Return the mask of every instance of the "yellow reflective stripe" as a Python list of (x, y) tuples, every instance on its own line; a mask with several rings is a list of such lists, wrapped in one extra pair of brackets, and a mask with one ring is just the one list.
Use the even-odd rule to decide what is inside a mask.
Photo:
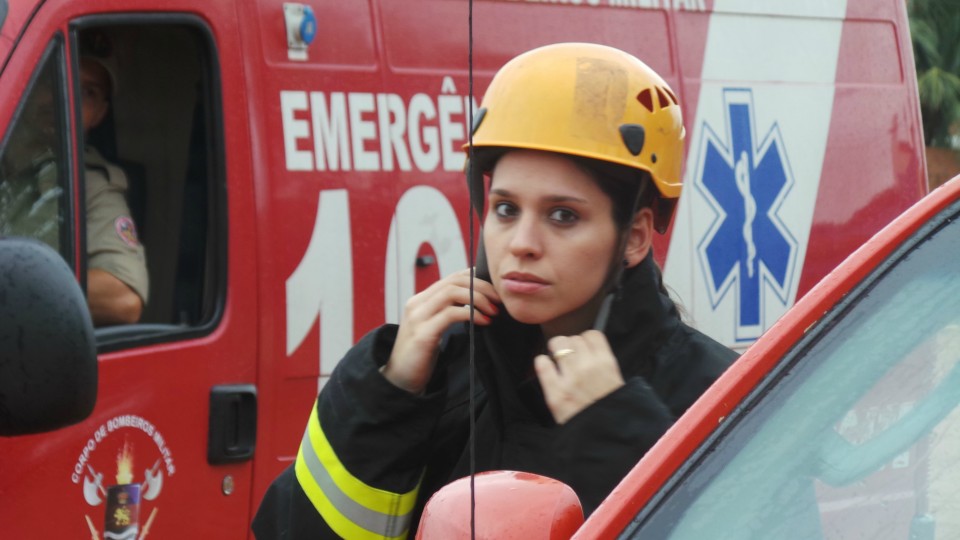
[(350, 474), (339, 460), (329, 443), (321, 427), (316, 406), (314, 407), (308, 425), (308, 429), (310, 441), (321, 462), (340, 489), (351, 499), (376, 512), (393, 515), (399, 515), (408, 514), (415, 506), (419, 485), (406, 494), (399, 494), (371, 487)]
[(327, 523), (336, 533), (346, 538), (370, 539), (379, 538), (405, 538), (409, 528), (412, 510), (415, 504), (419, 485), (406, 494), (398, 494), (371, 487), (351, 475), (339, 460), (330, 445), (320, 425), (315, 406), (298, 453), (295, 470), (298, 481), (311, 502)]

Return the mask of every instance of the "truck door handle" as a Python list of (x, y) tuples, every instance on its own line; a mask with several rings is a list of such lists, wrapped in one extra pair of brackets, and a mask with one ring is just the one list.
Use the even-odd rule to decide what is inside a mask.
[(219, 385), (212, 388), (210, 394), (210, 409), (208, 443), (208, 463), (212, 465), (238, 462), (251, 459), (254, 453), (257, 423), (257, 405), (256, 386), (241, 384), (239, 385)]

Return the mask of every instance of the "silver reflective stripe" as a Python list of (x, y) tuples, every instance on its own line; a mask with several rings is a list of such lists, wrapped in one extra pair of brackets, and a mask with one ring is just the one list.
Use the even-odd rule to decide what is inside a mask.
[(408, 529), (411, 518), (410, 512), (403, 515), (393, 515), (381, 513), (365, 507), (352, 499), (344, 493), (333, 480), (329, 473), (320, 461), (309, 437), (308, 429), (302, 440), (301, 448), (304, 462), (317, 485), (333, 506), (346, 518), (366, 530), (392, 538), (405, 534)]

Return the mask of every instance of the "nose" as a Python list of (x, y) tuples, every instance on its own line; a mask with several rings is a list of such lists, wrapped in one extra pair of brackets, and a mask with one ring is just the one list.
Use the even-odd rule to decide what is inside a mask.
[(531, 213), (525, 213), (515, 224), (512, 231), (509, 246), (511, 254), (520, 258), (537, 258), (541, 256), (543, 251), (542, 236), (539, 225), (541, 225)]

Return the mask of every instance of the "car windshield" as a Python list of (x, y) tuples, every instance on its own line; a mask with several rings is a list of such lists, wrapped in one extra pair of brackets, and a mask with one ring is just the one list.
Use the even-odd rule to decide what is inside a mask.
[(787, 355), (766, 388), (750, 396), (726, 429), (697, 460), (684, 478), (666, 493), (653, 513), (624, 533), (628, 538), (715, 539), (869, 538), (873, 539), (960, 538), (960, 298), (960, 232), (954, 204), (949, 216), (896, 261), (879, 271), (882, 275), (853, 294), (838, 316), (814, 329), (813, 337)]

